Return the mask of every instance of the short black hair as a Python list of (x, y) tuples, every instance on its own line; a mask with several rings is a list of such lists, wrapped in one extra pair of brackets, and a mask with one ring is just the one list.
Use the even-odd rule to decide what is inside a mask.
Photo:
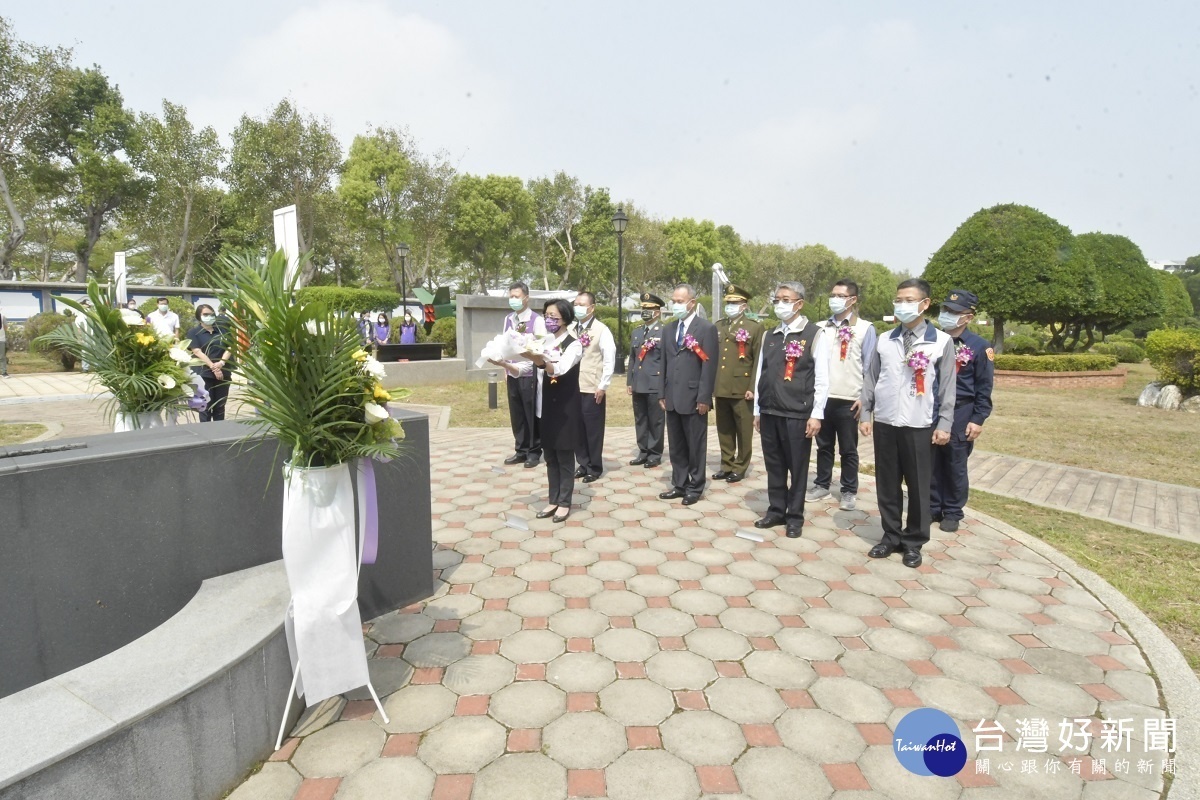
[(931, 286), (927, 281), (921, 278), (911, 278), (902, 282), (897, 286), (897, 290), (909, 288), (916, 288), (923, 294), (923, 299), (931, 297)]
[(571, 322), (574, 318), (574, 313), (572, 304), (564, 299), (559, 298), (546, 301), (543, 307), (543, 316), (552, 307), (556, 308), (562, 318), (564, 324)]
[(205, 304), (201, 304), (196, 307), (195, 312), (195, 317), (197, 321), (200, 321), (201, 319), (203, 309), (207, 309), (215, 315), (215, 312), (211, 305)]
[(859, 296), (859, 285), (853, 280), (848, 278), (844, 278), (837, 281), (832, 287), (845, 287), (850, 294), (850, 296), (857, 297)]
[(578, 292), (575, 299), (578, 299), (586, 296), (589, 305), (595, 305), (596, 300), (594, 294), (587, 290)]
[(512, 282), (508, 287), (508, 291), (510, 292), (514, 290), (520, 290), (524, 296), (529, 297), (529, 287), (525, 282), (521, 281)]

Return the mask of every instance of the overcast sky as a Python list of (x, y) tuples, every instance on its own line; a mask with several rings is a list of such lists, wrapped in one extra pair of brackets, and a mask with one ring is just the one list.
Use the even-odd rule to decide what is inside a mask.
[(1130, 236), (1151, 260), (1174, 260), (1200, 253), (1200, 4), (1193, 2), (757, 2), (400, 2), (396, 0), (207, 0), (203, 3), (0, 0), (0, 9), (24, 40), (74, 46), (78, 64), (99, 63), (136, 111), (154, 111), (164, 97), (187, 106), (195, 123), (214, 125), (225, 138), (243, 112), (263, 116), (281, 97), (292, 96), (305, 110), (330, 118), (344, 145), (373, 125), (407, 126), (427, 150), (446, 149), (461, 171), (537, 177), (563, 169), (665, 219), (690, 216), (732, 225), (747, 239), (824, 244), (839, 252), (915, 273), (963, 220), (982, 207), (1010, 201), (1035, 206), (1080, 233), (1096, 230)]

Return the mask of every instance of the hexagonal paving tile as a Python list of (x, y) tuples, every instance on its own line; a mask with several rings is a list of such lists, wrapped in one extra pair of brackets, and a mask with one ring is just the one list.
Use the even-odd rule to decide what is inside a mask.
[(646, 662), (647, 675), (651, 680), (668, 689), (677, 690), (689, 689), (693, 690), (702, 689), (717, 677), (715, 669), (710, 660), (696, 654), (684, 651), (664, 651), (656, 654)]
[(554, 659), (547, 667), (546, 678), (549, 682), (567, 692), (596, 692), (616, 680), (616, 671), (613, 662), (601, 655), (591, 652), (567, 653)]
[(603, 714), (595, 712), (569, 713), (550, 723), (542, 733), (543, 748), (546, 754), (569, 769), (598, 769), (606, 767), (627, 750), (626, 732), (624, 726)]
[(508, 611), (523, 617), (549, 617), (565, 608), (565, 599), (560, 595), (547, 591), (529, 591), (517, 595), (509, 600)]
[(844, 647), (834, 636), (809, 628), (784, 628), (775, 634), (774, 639), (781, 649), (800, 658), (815, 661), (832, 661), (846, 651)]
[(650, 680), (637, 679), (618, 680), (602, 690), (599, 695), (600, 707), (605, 714), (626, 726), (646, 726), (657, 725), (672, 714), (675, 709), (675, 700), (671, 691)]
[(389, 733), (419, 733), (431, 728), (453, 715), (459, 696), (442, 685), (410, 685), (396, 692), (386, 699), (384, 706), (390, 721), (382, 727)]
[(886, 721), (893, 708), (892, 704), (880, 690), (854, 679), (845, 677), (820, 677), (809, 687), (809, 692), (819, 707), (846, 720), (856, 723), (881, 723)]
[(563, 637), (549, 630), (531, 629), (522, 630), (507, 637), (501, 642), (500, 651), (502, 655), (515, 663), (547, 663), (565, 651), (566, 645)]
[(622, 662), (644, 662), (659, 651), (658, 641), (656, 637), (635, 628), (614, 628), (601, 633), (594, 641), (595, 651), (613, 661)]
[(753, 649), (745, 636), (723, 628), (699, 628), (683, 637), (690, 651), (715, 661), (738, 661)]
[(507, 733), (499, 723), (487, 716), (459, 716), (450, 718), (424, 735), (421, 741), (417, 756), (438, 774), (473, 774), (504, 753)]
[(566, 711), (566, 694), (550, 684), (537, 681), (512, 683), (491, 697), (489, 705), (489, 714), (504, 725), (511, 728), (539, 728), (548, 724)]
[(1065, 717), (1085, 717), (1095, 712), (1097, 707), (1097, 700), (1075, 684), (1047, 675), (1030, 675), (1015, 675), (1011, 682), (1011, 688), (1030, 704), (1051, 710)]
[(701, 793), (695, 770), (692, 766), (668, 752), (660, 750), (637, 750), (627, 752), (617, 759), (606, 771), (606, 786), (609, 798), (613, 800), (693, 800)]
[(378, 756), (386, 739), (386, 734), (375, 723), (368, 721), (342, 721), (330, 725), (304, 738), (292, 758), (292, 765), (306, 778), (344, 776), (362, 767)]
[(932, 661), (947, 677), (980, 687), (1007, 686), (1013, 674), (1005, 667), (994, 659), (965, 650), (951, 650), (941, 650), (933, 656)]
[(951, 678), (921, 676), (913, 681), (912, 690), (926, 705), (939, 709), (956, 718), (976, 720), (994, 717), (998, 707), (997, 701), (977, 686)]
[(663, 745), (667, 751), (696, 766), (731, 764), (745, 749), (747, 744), (739, 725), (711, 711), (683, 711), (667, 719), (660, 727)]
[(433, 630), (434, 619), (424, 614), (404, 614), (394, 612), (373, 620), (370, 636), (373, 640), (382, 644), (399, 643), (407, 643)]
[(515, 667), (512, 662), (498, 655), (470, 655), (447, 668), (443, 678), (443, 685), (460, 695), (483, 694), (493, 694), (514, 681)]
[(739, 723), (772, 723), (786, 708), (777, 691), (750, 678), (720, 678), (707, 688), (705, 692), (710, 708), (725, 717)]
[(632, 616), (647, 608), (647, 603), (644, 597), (628, 590), (606, 590), (592, 596), (590, 604), (593, 609), (608, 616)]
[(786, 748), (778, 747), (764, 747), (750, 749), (734, 766), (735, 775), (743, 792), (756, 800), (816, 800), (830, 797), (833, 789), (821, 768), (808, 759)]
[(866, 744), (855, 725), (822, 709), (789, 709), (774, 723), (784, 745), (818, 764), (854, 762), (866, 748)]
[(484, 610), (465, 618), (460, 627), (460, 632), (474, 640), (498, 640), (508, 636), (521, 629), (522, 625), (521, 617), (506, 610)]
[(446, 667), (469, 654), (471, 649), (471, 641), (463, 635), (453, 632), (429, 633), (406, 645), (402, 657), (414, 667), (421, 668)]
[(724, 597), (701, 589), (685, 589), (675, 593), (669, 598), (673, 607), (687, 614), (700, 615), (718, 615), (728, 607)]
[(916, 676), (904, 662), (892, 656), (870, 650), (853, 650), (848, 652), (837, 662), (849, 677), (880, 689), (891, 688), (908, 688)]
[(738, 607), (728, 609), (720, 614), (719, 618), (723, 626), (727, 629), (748, 636), (762, 637), (774, 635), (782, 626), (776, 615), (753, 608)]
[(647, 609), (634, 616), (634, 622), (637, 628), (659, 637), (672, 636), (683, 636), (697, 627), (694, 616), (674, 608), (656, 607)]
[(567, 788), (566, 768), (541, 753), (511, 753), (501, 757), (484, 768), (475, 778), (472, 795), (497, 800), (559, 800), (566, 796)]
[(379, 758), (357, 770), (344, 779), (338, 787), (338, 800), (369, 800), (380, 797), (428, 796), (432, 793), (435, 782), (435, 774), (424, 764), (414, 757)]

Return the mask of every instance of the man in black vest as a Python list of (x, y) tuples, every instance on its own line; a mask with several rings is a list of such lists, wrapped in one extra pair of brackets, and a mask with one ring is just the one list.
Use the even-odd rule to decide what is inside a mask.
[(629, 465), (642, 465), (647, 469), (659, 466), (662, 458), (664, 439), (664, 412), (659, 403), (663, 370), (662, 325), (659, 317), (665, 301), (653, 294), (644, 291), (641, 296), (641, 313), (643, 324), (633, 329), (627, 372), (627, 391), (632, 397), (636, 436), (639, 452)]
[(825, 332), (802, 314), (805, 296), (804, 286), (797, 282), (785, 282), (777, 285), (774, 296), (774, 313), (780, 324), (764, 334), (756, 374), (754, 425), (759, 432), (768, 482), (768, 508), (765, 516), (754, 523), (760, 529), (786, 524), (786, 537), (797, 538), (802, 534), (806, 485), (813, 439), (820, 430), (829, 387), (828, 368), (831, 344)]
[(672, 294), (672, 314), (674, 319), (663, 328), (664, 365), (660, 405), (666, 412), (666, 424), (671, 449), (672, 489), (659, 495), (664, 500), (683, 498), (683, 505), (692, 505), (699, 500), (706, 482), (705, 472), (708, 434), (708, 413), (711, 408), (717, 369), (716, 357), (718, 343), (716, 326), (697, 315), (696, 290), (690, 284), (679, 284)]

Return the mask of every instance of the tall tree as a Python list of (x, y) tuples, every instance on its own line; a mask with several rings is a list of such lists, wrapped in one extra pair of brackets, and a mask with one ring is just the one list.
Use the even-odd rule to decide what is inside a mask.
[(149, 114), (140, 115), (131, 153), (134, 165), (145, 173), (149, 180), (149, 189), (145, 203), (132, 214), (133, 228), (140, 242), (146, 245), (151, 259), (167, 284), (192, 285), (196, 247), (214, 232), (219, 215), (222, 191), (216, 187), (224, 151), (212, 126), (196, 130), (188, 118), (185, 107), (163, 100), (161, 119)]
[(579, 180), (560, 170), (552, 177), (529, 180), (528, 189), (533, 201), (535, 216), (535, 237), (542, 276), (543, 289), (549, 290), (552, 257), (562, 265), (558, 275), (557, 283), (560, 288), (571, 281), (571, 272), (577, 250), (574, 229), (582, 218), (585, 205), (584, 190)]
[(397, 292), (407, 284), (400, 273), (403, 266), (395, 248), (409, 231), (408, 209), (412, 168), (406, 151), (409, 147), (406, 137), (396, 129), (379, 128), (369, 136), (356, 136), (352, 144), (337, 191), (346, 213), (346, 220), (351, 230), (361, 232), (372, 247), (378, 247), (378, 253), (388, 266)]
[(667, 264), (670, 281), (692, 283), (701, 293), (709, 277), (712, 264), (720, 262), (724, 243), (714, 223), (709, 220), (698, 221), (691, 218), (672, 219), (662, 227), (668, 241)]
[(71, 51), (63, 48), (44, 48), (19, 40), (8, 20), (0, 16), (0, 196), (9, 220), (7, 232), (0, 244), (0, 278), (9, 279), (13, 276), (11, 257), (24, 240), (27, 230), (25, 216), (10, 187), (8, 177), (23, 158), (37, 158), (37, 153), (26, 153), (26, 144), (44, 121), (46, 112), (53, 97), (55, 84), (70, 63)]
[(515, 277), (524, 276), (534, 227), (534, 204), (520, 178), (492, 175), (485, 177), (462, 175), (455, 182), (452, 201), (451, 246), (456, 255), (470, 266), (470, 279), (483, 293), (493, 287), (503, 274)]
[(1124, 236), (1100, 233), (1086, 233), (1075, 237), (1075, 247), (1084, 249), (1091, 258), (1103, 295), (1091, 314), (1081, 314), (1071, 322), (1071, 338), (1066, 348), (1073, 350), (1083, 334), (1087, 335), (1082, 349), (1087, 350), (1094, 342), (1094, 331), (1098, 330), (1104, 334), (1115, 332), (1133, 322), (1159, 313), (1163, 307), (1163, 289), (1138, 246)]
[(628, 200), (622, 206), (629, 220), (624, 237), (624, 278), (628, 292), (651, 291), (665, 298), (670, 294), (669, 290), (671, 281), (667, 264), (668, 240), (663, 231), (663, 222), (648, 215)]
[[(583, 208), (578, 222), (573, 229), (576, 252), (571, 270), (566, 269), (565, 261), (559, 261), (561, 276), (558, 288), (573, 288), (590, 291), (615, 303), (618, 267), (617, 239), (611, 221), (616, 209), (606, 188), (593, 189), (585, 186)], [(626, 291), (631, 284), (625, 283)]]
[(924, 274), (938, 297), (955, 286), (969, 286), (978, 295), (981, 308), (991, 314), (994, 322), (993, 345), (997, 352), (1002, 351), (1004, 323), (1010, 319), (1052, 326), (1054, 348), (1061, 348), (1066, 321), (1078, 316), (1092, 314), (1102, 295), (1090, 257), (1084, 249), (1075, 247), (1070, 229), (1043, 213), (1026, 206), (1007, 204), (981, 210), (966, 220), (928, 262)]
[(31, 147), (47, 157), (33, 171), (35, 181), (43, 187), (62, 191), (70, 216), (82, 226), (82, 234), (75, 247), (75, 281), (87, 280), (92, 250), (112, 220), (113, 214), (123, 203), (143, 196), (145, 187), (126, 158), (135, 125), (133, 114), (124, 108), (121, 93), (97, 67), (87, 70), (67, 70), (48, 103), (43, 125), (31, 137)]
[(410, 189), (410, 206), (408, 213), (413, 237), (412, 248), (429, 291), (434, 291), (447, 276), (444, 271), (450, 260), (447, 244), (451, 221), (451, 195), (457, 173), (444, 150), (427, 156), (415, 149), (410, 155), (412, 174)]
[[(329, 121), (304, 114), (290, 101), (284, 98), (266, 119), (256, 119), (244, 114), (233, 133), (226, 179), (234, 196), (246, 238), (262, 247), (271, 247), (274, 209), (294, 204), (297, 208), (299, 243), (301, 252), (313, 250), (321, 214), (332, 209), (333, 182), (341, 166), (341, 148)], [(302, 286), (311, 281), (322, 259), (313, 258), (304, 265), (300, 280)]]

